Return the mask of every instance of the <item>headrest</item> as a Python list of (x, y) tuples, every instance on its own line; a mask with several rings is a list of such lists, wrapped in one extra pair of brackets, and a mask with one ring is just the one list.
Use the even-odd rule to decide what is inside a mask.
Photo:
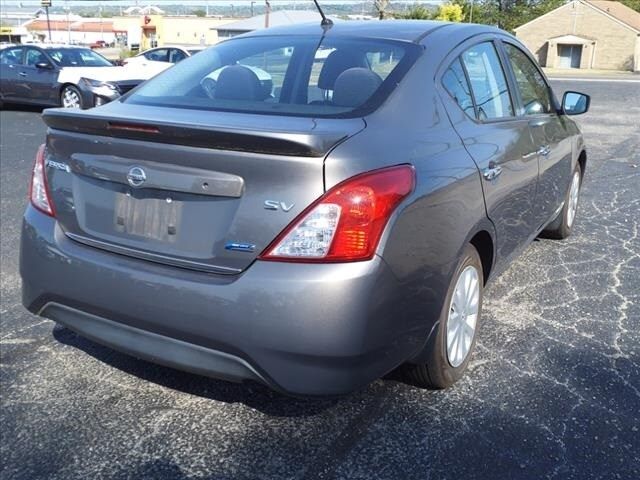
[(325, 90), (333, 90), (337, 77), (346, 70), (355, 67), (363, 67), (367, 66), (364, 55), (351, 50), (335, 50), (328, 55), (321, 70), (318, 80), (318, 88)]
[(233, 65), (225, 68), (220, 72), (216, 86), (215, 95), (215, 99), (232, 100), (247, 100), (245, 101), (259, 100), (261, 95), (261, 85), (257, 76), (250, 68), (240, 65)]
[(337, 106), (350, 107), (357, 107), (363, 104), (372, 96), (382, 83), (381, 77), (367, 68), (350, 68), (339, 75), (335, 82), (335, 86), (333, 92), (332, 103)]

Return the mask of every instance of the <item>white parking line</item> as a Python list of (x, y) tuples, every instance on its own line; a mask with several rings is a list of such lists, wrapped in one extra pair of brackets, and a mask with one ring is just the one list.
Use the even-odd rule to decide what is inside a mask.
[(590, 78), (568, 77), (549, 77), (550, 80), (555, 81), (564, 81), (587, 82), (617, 82), (636, 83), (640, 83), (640, 78), (635, 79), (621, 78)]

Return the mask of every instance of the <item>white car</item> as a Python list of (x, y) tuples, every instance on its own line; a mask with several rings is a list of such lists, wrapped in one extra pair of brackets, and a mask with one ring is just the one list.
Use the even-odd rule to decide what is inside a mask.
[(104, 57), (89, 48), (66, 45), (40, 44), (13, 45), (0, 49), (0, 102), (36, 104), (46, 106), (60, 106), (70, 108), (90, 108), (113, 100), (166, 68), (162, 66), (115, 66)]
[(123, 65), (130, 65), (151, 66), (155, 64), (163, 64), (166, 68), (187, 58), (207, 48), (206, 46), (191, 46), (187, 47), (169, 46), (163, 46), (147, 50), (133, 57), (123, 60)]

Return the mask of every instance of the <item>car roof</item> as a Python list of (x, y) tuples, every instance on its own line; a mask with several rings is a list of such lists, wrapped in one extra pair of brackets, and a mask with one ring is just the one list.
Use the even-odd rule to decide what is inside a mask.
[(25, 43), (18, 46), (27, 47), (35, 47), (47, 50), (48, 49), (59, 49), (63, 48), (84, 49), (89, 49), (89, 47), (78, 45), (65, 44), (33, 43)]
[[(326, 29), (324, 33), (326, 37), (355, 37), (402, 41), (418, 43), (431, 32), (444, 28), (455, 30), (457, 34), (462, 30), (468, 30), (472, 34), (476, 34), (482, 31), (501, 31), (496, 28), (471, 24), (465, 24), (435, 21), (417, 20), (386, 20), (382, 21), (367, 20), (363, 21), (336, 21), (331, 27)], [(297, 24), (258, 30), (241, 35), (243, 37), (290, 35), (318, 35), (323, 33), (323, 29), (319, 22)]]

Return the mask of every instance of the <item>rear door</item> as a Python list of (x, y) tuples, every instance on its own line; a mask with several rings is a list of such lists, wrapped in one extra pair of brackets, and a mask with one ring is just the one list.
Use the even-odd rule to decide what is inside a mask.
[(572, 157), (572, 143), (566, 127), (564, 118), (558, 115), (550, 88), (540, 70), (528, 54), (515, 44), (505, 41), (503, 43), (506, 60), (511, 70), (522, 110), (521, 114), (527, 119), (533, 140), (539, 169), (539, 178), (537, 194), (534, 204), (534, 214), (538, 227), (542, 227), (558, 209), (562, 204), (571, 179)]
[[(25, 53), (24, 64), (21, 70), (24, 75), (21, 81), (21, 89), (23, 89), (25, 98), (28, 98), (30, 102), (40, 104), (58, 104), (57, 91), (57, 85), (58, 71), (52, 62), (42, 50), (32, 47), (27, 47)], [(52, 67), (47, 69), (35, 67), (40, 63), (46, 63)]]
[(0, 91), (3, 99), (19, 99), (18, 91), (18, 86), (21, 78), (20, 73), (22, 67), (23, 47), (13, 47), (4, 49), (0, 54)]
[(511, 256), (530, 236), (535, 229), (532, 205), (535, 198), (538, 174), (537, 158), (529, 130), (528, 120), (516, 115), (515, 102), (509, 89), (507, 78), (498, 53), (496, 42), (489, 36), (485, 41), (473, 40), (455, 50), (441, 78), (441, 83), (448, 95), (444, 96), (451, 119), (467, 150), (476, 163), (480, 171), (487, 212), (496, 229), (498, 258), (505, 259)]

